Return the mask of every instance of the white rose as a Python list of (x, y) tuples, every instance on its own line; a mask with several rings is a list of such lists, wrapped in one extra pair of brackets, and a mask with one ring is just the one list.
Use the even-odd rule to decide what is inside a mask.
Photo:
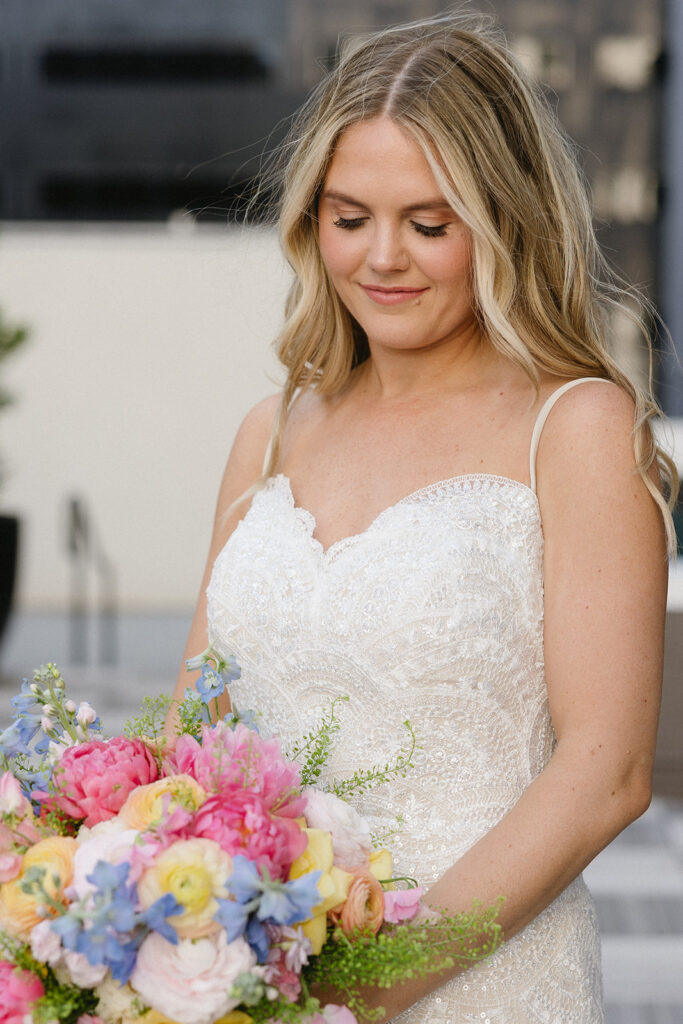
[(369, 824), (354, 808), (333, 794), (307, 788), (304, 792), (307, 801), (304, 813), (308, 826), (326, 831), (332, 834), (334, 853), (334, 865), (351, 872), (358, 869), (367, 868), (372, 844)]
[(150, 1007), (179, 1024), (210, 1024), (236, 1007), (240, 1001), (227, 995), (238, 974), (249, 971), (256, 964), (256, 957), (244, 939), (240, 938), (228, 944), (222, 930), (217, 936), (190, 940), (181, 940), (174, 946), (157, 933), (151, 933), (141, 945), (130, 983)]

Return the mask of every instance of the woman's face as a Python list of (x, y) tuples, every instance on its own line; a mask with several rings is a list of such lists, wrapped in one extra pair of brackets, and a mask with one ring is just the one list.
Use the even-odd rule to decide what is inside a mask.
[(319, 241), (322, 258), (342, 302), (367, 333), (370, 345), (398, 349), (417, 349), (470, 337), (477, 325), (470, 282), (471, 232), (447, 203), (418, 144), (390, 119), (381, 118), (352, 125), (342, 136), (333, 154), (318, 205)]

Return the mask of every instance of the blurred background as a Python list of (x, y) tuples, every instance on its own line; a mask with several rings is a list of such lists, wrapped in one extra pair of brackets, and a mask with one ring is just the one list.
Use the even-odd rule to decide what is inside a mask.
[[(252, 404), (277, 388), (281, 377), (271, 351), (289, 279), (272, 228), (242, 225), (242, 193), (258, 175), (261, 158), (283, 136), (289, 117), (334, 57), (340, 37), (439, 12), (448, 5), (433, 0), (106, 0), (0, 0), (0, 585), (0, 618), (8, 619), (0, 651), (0, 683), (7, 702), (21, 677), (43, 660), (58, 660), (78, 696), (90, 696), (115, 730), (146, 693), (170, 688), (178, 668), (208, 545), (217, 485), (237, 426)], [(683, 0), (495, 0), (477, 7), (501, 20), (514, 51), (540, 82), (572, 138), (591, 186), (599, 235), (612, 264), (656, 303), (671, 331), (670, 339), (654, 329), (656, 392), (670, 420), (660, 438), (683, 466)], [(605, 935), (605, 980), (610, 1024), (683, 1020), (683, 558), (672, 564), (667, 631), (664, 704), (657, 759), (655, 804), (590, 870)], [(632, 375), (647, 378), (648, 355), (627, 318), (612, 323), (613, 353)]]

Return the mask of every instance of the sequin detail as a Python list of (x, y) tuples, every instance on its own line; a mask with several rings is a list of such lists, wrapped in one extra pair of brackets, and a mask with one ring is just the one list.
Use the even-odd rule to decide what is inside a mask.
[[(521, 482), (487, 475), (453, 477), (416, 492), (382, 512), (367, 529), (324, 550), (314, 536), (315, 518), (295, 505), (287, 477), (275, 476), (254, 496), (251, 507), (217, 558), (207, 593), (209, 636), (221, 653), (235, 653), (243, 675), (230, 689), (238, 706), (260, 708), (266, 728), (290, 746), (316, 723), (330, 697), (349, 694), (327, 772), (332, 779), (395, 756), (405, 739), (404, 719), (412, 720), (421, 741), (414, 772), (357, 800), (357, 807), (372, 818), (375, 831), (394, 830), (399, 813), (404, 823), (391, 843), (398, 871), (430, 884), (504, 816), (548, 761), (554, 745), (544, 674), (543, 639), (542, 531), (536, 495)], [(598, 931), (592, 900), (579, 878), (543, 913), (487, 961), (439, 989), (396, 1018), (403, 1024), (599, 1024), (603, 1021)]]

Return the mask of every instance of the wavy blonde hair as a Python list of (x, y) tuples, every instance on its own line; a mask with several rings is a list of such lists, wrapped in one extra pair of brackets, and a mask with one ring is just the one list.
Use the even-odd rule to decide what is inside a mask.
[[(277, 354), (288, 372), (260, 484), (276, 471), (287, 416), (296, 390), (312, 388), (322, 395), (334, 395), (345, 387), (352, 369), (370, 355), (366, 335), (338, 298), (321, 259), (317, 229), (317, 202), (335, 146), (346, 129), (360, 121), (388, 116), (419, 143), (442, 192), (472, 232), (474, 294), (482, 331), (493, 346), (523, 369), (538, 392), (539, 369), (564, 377), (598, 376), (613, 381), (634, 398), (636, 409), (633, 437), (636, 468), (663, 514), (670, 552), (676, 549), (671, 510), (679, 488), (675, 464), (655, 443), (650, 420), (661, 412), (652, 395), (652, 352), (645, 320), (630, 308), (634, 291), (623, 288), (609, 271), (596, 243), (587, 191), (572, 150), (540, 90), (519, 67), (489, 18), (453, 13), (385, 30), (344, 44), (336, 68), (324, 77), (294, 121), (288, 138), (266, 171), (267, 188), (275, 190), (282, 248), (295, 276), (286, 305), (284, 326), (277, 341)], [(650, 379), (647, 391), (629, 379), (611, 357), (606, 342), (609, 316), (620, 309), (639, 324), (650, 352)], [(668, 502), (650, 473), (655, 462), (669, 495)], [(639, 308), (651, 309), (644, 299)]]

